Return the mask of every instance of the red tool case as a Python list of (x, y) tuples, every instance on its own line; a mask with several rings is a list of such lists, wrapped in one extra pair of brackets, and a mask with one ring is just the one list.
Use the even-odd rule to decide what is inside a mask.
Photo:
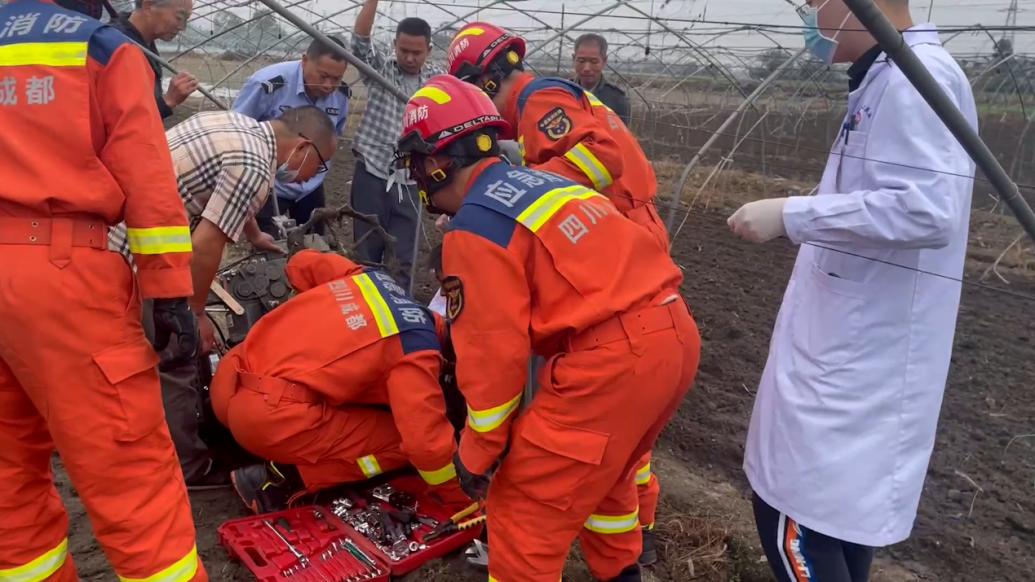
[[(218, 528), (219, 539), (231, 557), (240, 561), (262, 582), (289, 580), (301, 582), (350, 582), (364, 580), (387, 582), (391, 576), (401, 576), (418, 568), (430, 560), (442, 557), (462, 548), (481, 535), (483, 526), (479, 525), (438, 538), (421, 549), (394, 562), (371, 541), (324, 506), (313, 505), (228, 521)], [(449, 522), (452, 512), (437, 505), (426, 494), (427, 486), (418, 477), (402, 476), (388, 482), (395, 490), (408, 493), (416, 498), (419, 517), (432, 519), (440, 523)], [(310, 566), (298, 569), (299, 560), (273, 530), (271, 526), (308, 559)], [(423, 545), (423, 538), (434, 529), (429, 525), (421, 525), (410, 535), (413, 540)], [(364, 564), (365, 559), (349, 548), (350, 544), (374, 563), (374, 567)], [(336, 544), (347, 539), (345, 548)]]

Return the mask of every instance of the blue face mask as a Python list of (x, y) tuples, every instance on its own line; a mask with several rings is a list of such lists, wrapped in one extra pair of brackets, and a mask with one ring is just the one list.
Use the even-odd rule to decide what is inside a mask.
[(296, 183), (298, 180), (301, 166), (304, 165), (309, 153), (308, 148), (298, 169), (290, 169), (289, 167), (291, 158), (297, 153), (293, 151), (286, 161), (278, 167), (276, 169), (276, 180), (282, 184)]
[[(820, 29), (818, 19), (821, 7), (803, 6), (797, 10), (805, 26), (803, 32), (806, 47), (818, 58), (828, 65), (833, 63), (836, 51), (839, 45), (838, 41), (823, 34)], [(847, 15), (845, 21), (849, 20)]]

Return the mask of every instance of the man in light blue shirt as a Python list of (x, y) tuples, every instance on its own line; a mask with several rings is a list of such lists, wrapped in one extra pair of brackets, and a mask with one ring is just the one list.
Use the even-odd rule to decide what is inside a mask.
[[(274, 64), (259, 70), (246, 81), (233, 105), (233, 110), (260, 121), (266, 121), (280, 117), (284, 111), (303, 106), (314, 106), (323, 110), (333, 121), (339, 136), (343, 133), (347, 118), (350, 89), (343, 81), (348, 63), (329, 47), (314, 40), (300, 60)], [(299, 184), (276, 181), (275, 191), (280, 212), (287, 215), (299, 224), (306, 222), (314, 210), (325, 205), (324, 181), (327, 171), (323, 171), (307, 181)], [(260, 228), (275, 236), (279, 234), (273, 224), (274, 208), (272, 198), (257, 216)], [(329, 168), (331, 160), (322, 160), (324, 168)], [(332, 38), (338, 44), (344, 46), (340, 40)]]

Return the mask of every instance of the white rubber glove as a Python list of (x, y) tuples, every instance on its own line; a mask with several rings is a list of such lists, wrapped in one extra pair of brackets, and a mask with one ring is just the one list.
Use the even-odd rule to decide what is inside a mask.
[(766, 242), (778, 237), (787, 235), (783, 219), (783, 211), (787, 198), (775, 198), (751, 202), (744, 205), (728, 218), (727, 223), (734, 234), (743, 239), (757, 243)]

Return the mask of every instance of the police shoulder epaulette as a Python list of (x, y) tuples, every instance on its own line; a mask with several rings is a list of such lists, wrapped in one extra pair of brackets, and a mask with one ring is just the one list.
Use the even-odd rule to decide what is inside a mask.
[(342, 93), (347, 98), (352, 98), (352, 93), (351, 88), (348, 84), (343, 82), (339, 85), (338, 91)]
[(285, 83), (284, 77), (279, 75), (271, 79), (261, 82), (263, 89), (266, 94), (271, 94), (284, 87)]

